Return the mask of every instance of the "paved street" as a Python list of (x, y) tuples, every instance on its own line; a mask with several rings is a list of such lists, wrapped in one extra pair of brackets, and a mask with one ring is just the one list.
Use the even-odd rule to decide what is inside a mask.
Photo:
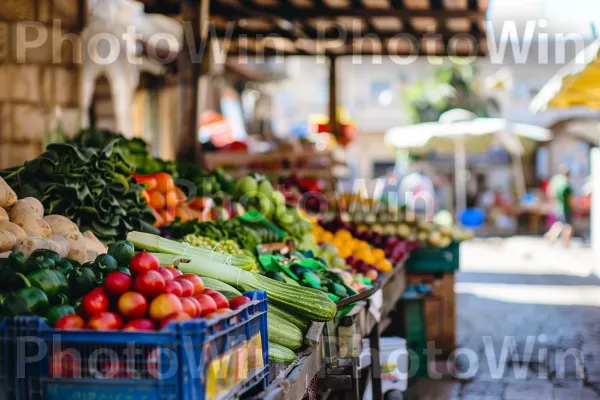
[(456, 285), (458, 322), (457, 345), (473, 351), (463, 351), (458, 360), (463, 379), (421, 380), (412, 384), (405, 398), (411, 400), (529, 400), (575, 400), (600, 399), (600, 279), (594, 275), (594, 258), (589, 250), (574, 246), (568, 249), (547, 244), (539, 239), (514, 238), (510, 239), (488, 239), (465, 244), (461, 254), (463, 261)]

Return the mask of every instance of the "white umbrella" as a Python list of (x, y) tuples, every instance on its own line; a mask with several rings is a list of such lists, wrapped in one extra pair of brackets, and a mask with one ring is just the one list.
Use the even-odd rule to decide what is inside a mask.
[(514, 123), (502, 118), (479, 118), (474, 114), (466, 110), (456, 109), (443, 113), (438, 122), (423, 123), (410, 126), (392, 128), (385, 134), (385, 142), (392, 146), (423, 154), (434, 151), (438, 153), (455, 154), (456, 196), (457, 211), (462, 211), (466, 206), (466, 153), (479, 153), (486, 152), (495, 145), (503, 146), (513, 157), (515, 161), (522, 155), (533, 150), (536, 142), (550, 140), (552, 136), (548, 130), (537, 126)]

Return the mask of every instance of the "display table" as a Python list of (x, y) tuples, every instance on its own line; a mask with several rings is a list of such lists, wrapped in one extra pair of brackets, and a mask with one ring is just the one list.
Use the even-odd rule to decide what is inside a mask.
[(368, 338), (373, 360), (362, 369), (371, 371), (373, 399), (381, 398), (381, 386), (379, 356), (379, 335), (390, 323), (389, 314), (404, 292), (406, 284), (405, 269), (400, 264), (379, 282), (379, 288), (366, 300), (357, 302), (345, 316), (325, 324), (314, 322), (305, 339), (314, 343), (301, 354), (294, 364), (282, 371), (266, 390), (256, 397), (272, 400), (286, 399), (302, 399), (313, 384), (316, 377), (318, 391), (322, 394), (329, 392), (341, 393), (345, 399), (360, 399), (364, 393), (367, 373), (360, 373), (360, 356), (362, 349), (362, 340)]

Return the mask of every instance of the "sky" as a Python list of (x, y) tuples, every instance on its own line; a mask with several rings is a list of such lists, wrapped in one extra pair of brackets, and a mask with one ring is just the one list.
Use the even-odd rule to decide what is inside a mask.
[(597, 27), (596, 31), (600, 34), (600, 0), (490, 0), (488, 11), (488, 17), (494, 25), (509, 20), (517, 20), (517, 26), (526, 21), (545, 19), (549, 24), (545, 31), (551, 34), (556, 33), (576, 33), (586, 38), (592, 38), (592, 23), (596, 23)]

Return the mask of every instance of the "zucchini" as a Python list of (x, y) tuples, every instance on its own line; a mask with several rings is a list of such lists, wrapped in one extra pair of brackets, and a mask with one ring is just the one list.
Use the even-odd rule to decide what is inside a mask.
[(211, 278), (207, 277), (201, 277), (205, 287), (211, 289), (215, 290), (221, 293), (229, 300), (232, 298), (243, 295), (243, 294), (233, 287), (216, 279)]
[(304, 319), (296, 314), (290, 312), (286, 310), (271, 303), (268, 303), (268, 311), (270, 314), (274, 314), (285, 319), (290, 322), (297, 327), (304, 333), (308, 330), (311, 323), (311, 321)]
[(290, 364), (296, 359), (296, 354), (291, 350), (285, 347), (275, 343), (269, 342), (269, 351), (268, 353), (270, 362), (275, 363)]
[(268, 312), (267, 323), (268, 321), (268, 337), (270, 342), (280, 345), (292, 350), (298, 349), (302, 346), (303, 340), (303, 335), (299, 328), (294, 325), (290, 322), (276, 314), (271, 312)]

